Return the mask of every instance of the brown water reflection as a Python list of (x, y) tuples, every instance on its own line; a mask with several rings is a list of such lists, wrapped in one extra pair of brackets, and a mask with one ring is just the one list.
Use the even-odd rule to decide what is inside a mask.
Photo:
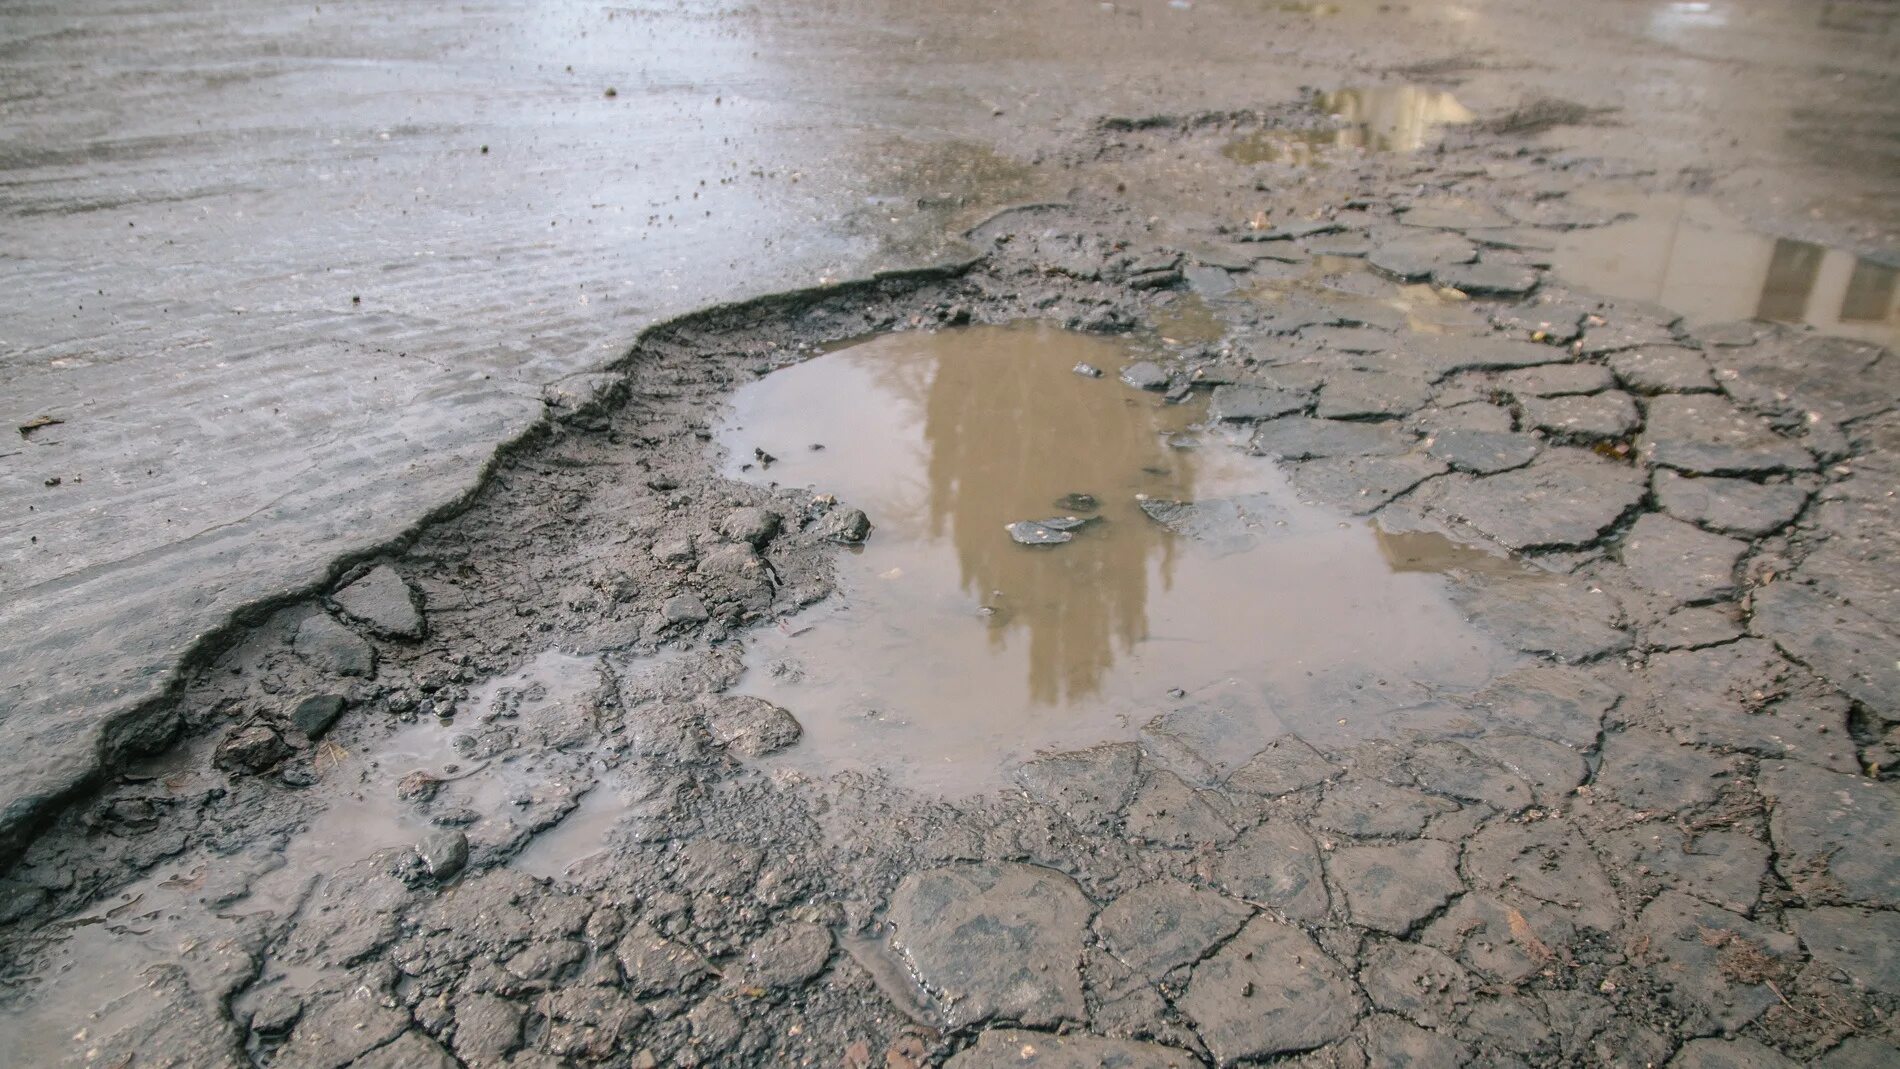
[[(1194, 704), (1212, 705), (1259, 744), (1289, 729), (1313, 737), (1383, 730), (1376, 715), (1441, 690), (1480, 686), (1507, 658), (1448, 604), (1437, 575), (1394, 572), (1366, 527), (1300, 504), (1272, 463), (1243, 455), (1195, 425), (1199, 405), (1175, 406), (1115, 381), (1115, 372), (1135, 354), (1124, 342), (1029, 326), (890, 335), (828, 354), (741, 388), (718, 435), (733, 476), (815, 486), (867, 510), (879, 527), (868, 546), (842, 559), (839, 595), (784, 626), (749, 637), (746, 690), (786, 705), (806, 724), (806, 740), (783, 759), (812, 772), (859, 766), (901, 773), (912, 784), (956, 794), (1000, 784), (1010, 764), (1043, 749), (1133, 737), (1152, 717)], [(1066, 545), (1020, 546), (1004, 530), (1012, 522), (1066, 515), (1097, 516)], [(1214, 540), (1174, 533), (1141, 510), (1142, 499), (1207, 503)], [(757, 447), (781, 458), (766, 473), (738, 466)], [(1077, 362), (1107, 371), (1099, 380), (1074, 373)], [(1078, 493), (1095, 498), (1092, 510), (1067, 500)]]
[(1307, 130), (1267, 128), (1237, 138), (1223, 147), (1223, 155), (1242, 164), (1277, 163), (1310, 164), (1327, 149), (1362, 149), (1381, 152), (1413, 152), (1428, 145), (1440, 127), (1473, 121), (1474, 115), (1447, 92), (1419, 86), (1401, 85), (1343, 89), (1319, 95), (1317, 109), (1339, 121), (1336, 127)]

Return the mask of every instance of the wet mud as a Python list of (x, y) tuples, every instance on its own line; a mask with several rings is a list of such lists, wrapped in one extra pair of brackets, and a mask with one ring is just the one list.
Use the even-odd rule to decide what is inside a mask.
[[(613, 371), (563, 381), (543, 429), (506, 458), (467, 508), (250, 628), (196, 674), (173, 708), (181, 739), (64, 810), (0, 879), (7, 1048), (33, 1064), (342, 1066), (767, 1065), (1876, 1065), (1892, 1059), (1900, 898), (1900, 703), (1892, 558), (1900, 367), (1880, 343), (1804, 328), (1813, 311), (1709, 322), (1655, 294), (1587, 291), (1562, 263), (1621, 222), (1589, 193), (1608, 181), (1643, 197), (1681, 191), (1607, 159), (1538, 157), (1509, 131), (1446, 126), (1432, 154), (1332, 153), (1327, 167), (1229, 159), (1236, 136), (1333, 121), (1310, 101), (1283, 114), (1098, 124), (1063, 147), (1079, 179), (1067, 199), (998, 213), (971, 229), (971, 264), (719, 309), (650, 331)], [(1205, 214), (1159, 222), (1138, 191), (1167, 177)]]

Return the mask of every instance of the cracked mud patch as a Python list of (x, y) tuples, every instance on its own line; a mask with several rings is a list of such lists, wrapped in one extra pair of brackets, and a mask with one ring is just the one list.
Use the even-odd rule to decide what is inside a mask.
[[(973, 266), (724, 308), (650, 332), (616, 370), (563, 381), (544, 433), (504, 459), (476, 501), (310, 598), (276, 608), (196, 673), (174, 707), (184, 742), (120, 773), (66, 810), (0, 879), (6, 1048), (33, 1064), (343, 1066), (1118, 1064), (1855, 1065), (1891, 1060), (1899, 740), (1893, 587), (1896, 363), (1880, 346), (1763, 323), (1692, 325), (1666, 307), (1586, 292), (1544, 265), (1562, 236), (1612, 223), (1570, 195), (1614, 165), (1527, 157), (1501, 135), (1459, 126), (1430, 158), (1347, 157), (1281, 194), (1220, 154), (1230, 129), (1185, 123), (1106, 126), (1081, 145), (1073, 202), (1002, 212), (969, 234), (984, 254)], [(1215, 222), (1160, 218), (1110, 183), (1157, 165)]]

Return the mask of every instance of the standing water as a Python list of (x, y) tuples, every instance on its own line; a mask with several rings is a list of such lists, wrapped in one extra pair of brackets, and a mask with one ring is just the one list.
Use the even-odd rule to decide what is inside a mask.
[[(1481, 687), (1510, 657), (1469, 625), (1446, 598), (1443, 578), (1383, 545), (1374, 529), (1300, 501), (1272, 462), (1244, 455), (1207, 426), (1203, 404), (1173, 405), (1115, 380), (1117, 370), (1140, 355), (1127, 343), (1029, 325), (886, 335), (771, 374), (739, 390), (717, 436), (733, 478), (812, 487), (865, 510), (878, 526), (868, 545), (841, 560), (838, 596), (784, 626), (751, 637), (743, 689), (789, 708), (806, 726), (805, 741), (780, 759), (815, 773), (855, 767), (893, 772), (910, 785), (956, 795), (1000, 785), (1013, 765), (1042, 751), (1135, 737), (1158, 716), (1212, 724), (1241, 759), (1287, 730), (1317, 741), (1386, 733), (1433, 706), (1433, 694)], [(1082, 521), (1061, 544), (1020, 545), (1007, 529), (1013, 522), (1072, 518)], [(757, 448), (779, 458), (766, 470), (749, 463)], [(1072, 370), (1082, 363), (1107, 372), (1100, 379)]]

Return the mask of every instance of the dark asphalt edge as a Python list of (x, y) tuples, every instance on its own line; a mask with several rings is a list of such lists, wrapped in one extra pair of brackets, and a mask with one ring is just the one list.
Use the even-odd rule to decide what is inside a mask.
[[(236, 644), (246, 632), (277, 611), (327, 591), (352, 569), (381, 557), (408, 549), (432, 526), (458, 516), (477, 503), (505, 462), (543, 442), (560, 413), (544, 401), (542, 415), (518, 435), (497, 444), (462, 493), (424, 512), (396, 536), (334, 556), (322, 575), (237, 607), (173, 658), (154, 694), (128, 701), (80, 729), (97, 736), (91, 760), (85, 767), (51, 765), (40, 775), (0, 787), (0, 875), (10, 870), (36, 838), (87, 792), (103, 784), (117, 769), (138, 758), (161, 752), (177, 743), (183, 725), (174, 708), (190, 678)], [(712, 327), (722, 320), (740, 316), (756, 319), (799, 313), (821, 303), (860, 296), (876, 298), (964, 276), (986, 258), (967, 248), (964, 252), (923, 266), (873, 271), (870, 275), (712, 304), (644, 327), (618, 356), (590, 370), (623, 376), (646, 346), (674, 334)], [(589, 373), (585, 368), (560, 378)], [(625, 402), (623, 394), (608, 403)]]

